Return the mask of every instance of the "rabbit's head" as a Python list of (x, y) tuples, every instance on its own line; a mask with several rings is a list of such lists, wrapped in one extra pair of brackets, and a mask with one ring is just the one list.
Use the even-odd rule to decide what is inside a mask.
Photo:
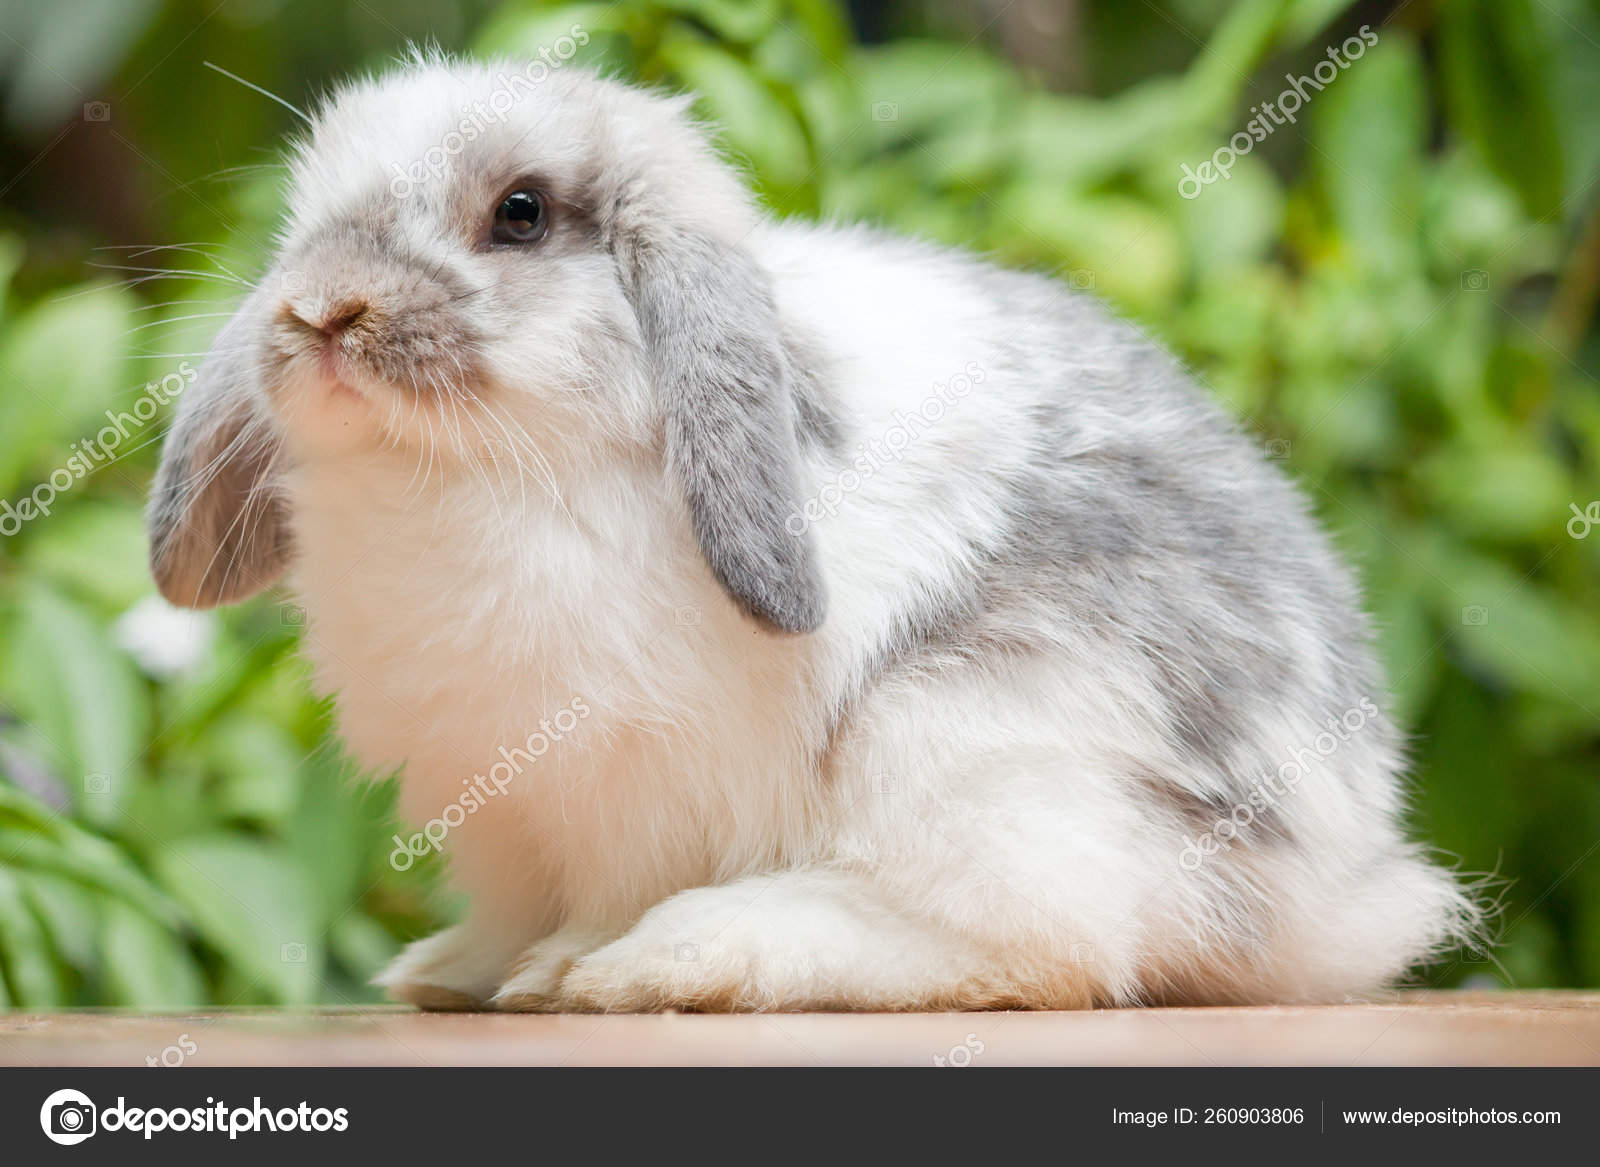
[(686, 102), (603, 81), (572, 66), (460, 65), (429, 58), (335, 93), (292, 158), (289, 213), (273, 264), (219, 335), (195, 385), (186, 392), (166, 444), (149, 511), (155, 577), (168, 600), (192, 607), (237, 601), (274, 582), (291, 559), (293, 522), (276, 477), (295, 462), (406, 453), (448, 474), (494, 477), (485, 459), (508, 460), (532, 482), (602, 458), (652, 461), (673, 484), (711, 571), (749, 613), (780, 631), (812, 631), (825, 607), (810, 543), (784, 529), (798, 484), (795, 379), (767, 276), (740, 246), (758, 221), (743, 185), (687, 116)]

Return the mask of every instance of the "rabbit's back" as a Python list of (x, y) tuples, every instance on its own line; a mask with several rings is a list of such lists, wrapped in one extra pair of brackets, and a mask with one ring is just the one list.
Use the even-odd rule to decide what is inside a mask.
[[(856, 663), (881, 672), (911, 654), (949, 651), (974, 660), (1043, 655), (1096, 680), (1149, 735), (1147, 754), (1182, 767), (1187, 780), (1225, 794), (1266, 765), (1271, 748), (1290, 749), (1363, 700), (1384, 704), (1356, 587), (1287, 478), (1158, 345), (1087, 297), (1044, 277), (1007, 272), (959, 255), (867, 233), (787, 228), (796, 251), (777, 260), (775, 276), (819, 357), (810, 362), (822, 438), (809, 444), (810, 494), (797, 523), (817, 533), (839, 623), (871, 626), (876, 633)], [(1390, 730), (1375, 726), (1367, 738), (1379, 756), (1393, 753)], [(1263, 727), (1298, 727), (1289, 741), (1267, 743)], [(1392, 781), (1388, 773), (1358, 779), (1376, 795)]]
[[(1280, 466), (1157, 344), (1064, 284), (868, 233), (788, 228), (775, 274), (797, 335), (810, 494), (795, 523), (816, 535), (832, 604), (821, 650), (834, 714), (827, 771), (839, 791), (836, 857), (874, 868), (894, 899), (994, 944), (1048, 923), (1038, 976), (1057, 977), (1079, 950), (1098, 954), (1086, 977), (1097, 1000), (1319, 999), (1393, 978), (1470, 926), (1472, 909), (1449, 876), (1425, 863), (1400, 829), (1403, 759), (1355, 582)], [(981, 874), (966, 886), (933, 876), (953, 848)], [(994, 888), (1028, 889), (1015, 903)]]

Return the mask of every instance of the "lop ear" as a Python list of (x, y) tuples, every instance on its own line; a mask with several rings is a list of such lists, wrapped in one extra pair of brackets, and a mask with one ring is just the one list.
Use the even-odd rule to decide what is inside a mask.
[(799, 458), (793, 371), (780, 337), (779, 321), (768, 277), (741, 249), (724, 247), (707, 236), (679, 230), (619, 242), (618, 253), (625, 287), (647, 344), (663, 406), (668, 466), (687, 502), (698, 543), (716, 578), (750, 615), (785, 633), (810, 632), (822, 623), (826, 604), (810, 535), (792, 533), (785, 524), (798, 502)]
[(193, 384), (184, 390), (165, 441), (147, 512), (152, 570), (162, 596), (175, 605), (202, 609), (246, 599), (277, 581), (287, 563), (289, 548), (285, 506), (270, 477), (279, 446), (269, 417), (259, 399), (257, 327), (252, 298), (246, 301), (217, 337)]

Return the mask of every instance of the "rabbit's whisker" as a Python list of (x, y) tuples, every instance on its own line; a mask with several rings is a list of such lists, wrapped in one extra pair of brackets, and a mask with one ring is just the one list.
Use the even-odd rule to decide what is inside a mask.
[(104, 270), (113, 270), (146, 273), (169, 276), (185, 276), (217, 280), (224, 280), (242, 284), (246, 282), (237, 276), (191, 269), (171, 269), (133, 265), (107, 264), (91, 262), (87, 266)]
[(163, 327), (185, 321), (203, 319), (228, 318), (232, 316), (233, 312), (209, 312), (191, 314), (152, 321), (134, 326), (126, 330), (124, 335), (128, 335), (153, 328)]
[(231, 299), (177, 299), (162, 302), (140, 305), (132, 309), (133, 312), (147, 312), (175, 306), (194, 306), (231, 304), (235, 302)]
[(202, 61), (203, 65), (260, 94), (267, 97), (295, 114), (308, 124), (314, 124), (313, 119), (303, 111), (286, 100), (260, 86), (248, 81), (209, 61)]

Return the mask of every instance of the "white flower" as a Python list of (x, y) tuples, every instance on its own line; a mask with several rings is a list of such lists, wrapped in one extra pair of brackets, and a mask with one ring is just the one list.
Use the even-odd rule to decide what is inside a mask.
[(112, 630), (116, 643), (136, 661), (146, 674), (158, 679), (168, 679), (195, 671), (208, 655), (216, 635), (217, 617), (210, 611), (194, 611), (176, 608), (156, 594), (138, 602), (118, 619)]

